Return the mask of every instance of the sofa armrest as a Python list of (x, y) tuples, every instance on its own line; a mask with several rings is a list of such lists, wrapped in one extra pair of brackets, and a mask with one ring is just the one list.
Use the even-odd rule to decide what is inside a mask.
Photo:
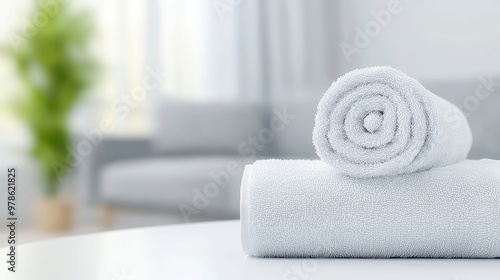
[(123, 160), (137, 159), (147, 157), (152, 157), (165, 156), (165, 152), (158, 151), (151, 143), (151, 140), (147, 138), (105, 138), (100, 144), (96, 146), (89, 160), (89, 166), (88, 170), (89, 180), (89, 186), (88, 203), (94, 204), (99, 201), (99, 179), (104, 166), (110, 163)]

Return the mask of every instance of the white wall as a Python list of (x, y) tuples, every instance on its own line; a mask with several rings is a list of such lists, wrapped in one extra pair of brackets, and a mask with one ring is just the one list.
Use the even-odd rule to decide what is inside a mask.
[[(378, 36), (372, 37), (369, 45), (362, 49), (361, 53), (352, 55), (352, 63), (347, 63), (345, 59), (340, 63), (345, 70), (374, 65), (390, 65), (420, 79), (459, 79), (465, 77), (475, 77), (482, 74), (493, 74), (500, 73), (500, 38), (499, 34), (500, 20), (500, 2), (492, 0), (469, 1), (465, 0), (446, 0), (442, 1), (422, 0), (418, 1), (400, 0), (402, 11), (398, 14), (394, 15), (387, 27), (383, 27)], [(370, 12), (376, 12), (382, 9), (387, 9), (388, 0), (369, 1), (343, 1), (342, 18), (342, 41), (352, 44), (354, 35), (354, 26), (364, 29), (367, 23), (374, 18)]]

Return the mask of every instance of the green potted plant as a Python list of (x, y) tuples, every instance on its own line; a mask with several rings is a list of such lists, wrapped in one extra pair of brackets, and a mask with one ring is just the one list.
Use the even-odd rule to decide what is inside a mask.
[(74, 209), (73, 203), (60, 196), (61, 182), (68, 172), (68, 162), (71, 141), (68, 126), (68, 118), (75, 104), (92, 84), (96, 76), (97, 64), (88, 48), (92, 32), (92, 26), (88, 16), (84, 13), (76, 14), (70, 11), (68, 1), (35, 0), (33, 13), (18, 32), (10, 35), (11, 45), (4, 48), (5, 53), (13, 60), (17, 71), (21, 88), (13, 108), (15, 114), (29, 127), (33, 140), (30, 153), (40, 165), (44, 175), (43, 190), (44, 195), (36, 205), (36, 223), (40, 228), (50, 230), (62, 230), (70, 228)]

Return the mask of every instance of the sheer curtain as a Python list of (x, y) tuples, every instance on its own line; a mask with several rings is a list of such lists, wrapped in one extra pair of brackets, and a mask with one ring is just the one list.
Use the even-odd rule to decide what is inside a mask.
[(159, 54), (163, 65), (171, 75), (164, 91), (169, 95), (200, 99), (249, 100), (264, 100), (278, 96), (289, 97), (315, 94), (318, 90), (322, 93), (337, 73), (339, 27), (335, 13), (339, 3), (325, 0), (300, 1), (228, 0), (203, 1), (189, 0), (181, 1), (168, 0), (159, 2), (160, 34), (160, 43)]
[[(95, 53), (104, 67), (103, 78), (87, 102), (81, 103), (83, 113), (76, 117), (74, 127), (93, 127), (103, 118), (114, 118), (112, 103), (130, 93), (135, 86), (140, 85), (149, 68), (169, 72), (169, 77), (156, 92), (180, 98), (203, 100), (248, 100), (267, 101), (273, 98), (288, 98), (322, 93), (338, 73), (338, 41), (340, 28), (337, 20), (340, 8), (338, 1), (318, 0), (151, 0), (75, 0), (68, 3), (76, 9), (89, 9), (96, 25)], [(31, 6), (31, 1), (20, 1), (14, 5), (10, 1), (0, 0), (4, 34), (22, 23), (23, 17)], [(140, 106), (132, 110), (127, 120), (117, 123), (117, 131), (135, 131), (139, 133), (149, 130), (149, 115), (147, 106)], [(6, 100), (11, 89), (4, 88), (0, 97)], [(4, 77), (14, 74), (3, 71), (8, 68), (3, 64), (0, 71)], [(94, 119), (89, 118), (88, 110), (96, 112)]]
[(93, 8), (101, 37), (99, 52), (109, 69), (109, 76), (105, 85), (105, 95), (108, 100), (118, 97), (140, 83), (148, 69), (157, 68), (169, 73), (169, 77), (162, 85), (161, 91), (167, 95), (186, 99), (209, 100), (266, 100), (276, 97), (306, 96), (322, 93), (339, 73), (340, 53), (338, 49), (340, 34), (340, 18), (342, 1), (316, 0), (155, 0), (110, 0), (103, 2), (92, 0), (77, 0)]

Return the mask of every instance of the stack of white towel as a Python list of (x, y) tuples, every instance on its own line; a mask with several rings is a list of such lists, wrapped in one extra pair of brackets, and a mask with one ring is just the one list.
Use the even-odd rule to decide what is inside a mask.
[(472, 143), (472, 137), (466, 118), (455, 106), (430, 92), (415, 80), (390, 67), (372, 67), (347, 73), (332, 84), (319, 104), (312, 141), (321, 160), (263, 160), (246, 167), (242, 182), (241, 202), (242, 244), (246, 254), (261, 257), (383, 257), (500, 258), (500, 160), (465, 160)]

